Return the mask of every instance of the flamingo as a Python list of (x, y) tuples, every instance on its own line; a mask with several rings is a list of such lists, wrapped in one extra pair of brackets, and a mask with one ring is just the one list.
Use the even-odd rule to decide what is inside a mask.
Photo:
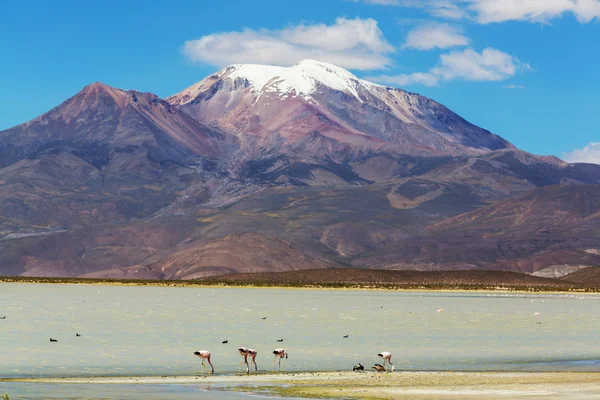
[(257, 365), (255, 360), (257, 355), (257, 351), (253, 349), (251, 349), (244, 347), (239, 347), (238, 351), (242, 357), (242, 359), (240, 365), (244, 364), (245, 363), (247, 367), (247, 371), (245, 372), (249, 373), (248, 355), (251, 359), (255, 366), (255, 371), (257, 371)]
[[(247, 362), (248, 348), (246, 347), (240, 347), (239, 346), (238, 351), (241, 356), (241, 359), (240, 366), (245, 363), (248, 365)], [(248, 369), (247, 367), (247, 371), (248, 373)]]
[[(253, 349), (248, 349), (247, 352), (247, 357), (249, 356), (254, 364), (255, 368), (255, 373), (257, 370), (257, 366), (256, 361), (257, 351)], [(246, 357), (247, 372), (248, 374), (249, 372), (249, 367)]]
[(287, 351), (281, 348), (278, 348), (273, 351), (274, 356), (273, 365), (273, 373), (274, 371), (274, 365), (275, 361), (279, 356), (279, 372), (281, 368), (281, 360), (284, 356), (287, 360), (288, 356), (288, 355)]
[(391, 370), (393, 373), (394, 369), (394, 365), (391, 361), (392, 353), (388, 352), (382, 352), (378, 354), (378, 358), (379, 357), (383, 358), (383, 362), (384, 362), (383, 366), (385, 369), (386, 363), (389, 363), (390, 364), (392, 368)]
[(194, 352), (194, 354), (202, 359), (202, 374), (204, 371), (205, 364), (204, 360), (208, 360), (207, 361), (211, 367), (212, 371), (212, 374), (214, 374), (214, 368), (212, 364), (210, 359), (211, 355), (211, 352), (206, 350), (202, 350)]

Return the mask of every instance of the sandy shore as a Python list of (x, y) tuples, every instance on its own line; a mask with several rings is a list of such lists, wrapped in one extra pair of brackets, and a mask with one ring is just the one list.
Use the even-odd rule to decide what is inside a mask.
[(509, 286), (489, 287), (474, 286), (470, 288), (450, 286), (446, 287), (430, 287), (426, 285), (406, 286), (396, 286), (369, 284), (361, 284), (342, 286), (333, 286), (314, 284), (300, 285), (302, 286), (267, 284), (261, 285), (241, 284), (205, 283), (193, 281), (109, 281), (86, 279), (51, 279), (0, 277), (0, 284), (33, 284), (88, 285), (100, 286), (163, 287), (176, 287), (210, 289), (256, 289), (301, 290), (370, 291), (409, 292), (436, 293), (491, 293), (503, 295), (592, 295), (600, 293), (600, 288), (576, 289), (571, 290), (545, 289), (526, 290)]
[(69, 378), (0, 379), (5, 382), (29, 382), (95, 384), (173, 384), (182, 385), (205, 384), (219, 384), (237, 391), (259, 391), (281, 396), (374, 399), (456, 400), (463, 399), (485, 400), (492, 399), (514, 400), (518, 399), (571, 400), (588, 400), (600, 398), (600, 373), (495, 373), (459, 372), (405, 372), (383, 373), (320, 372), (315, 373), (261, 374), (246, 376), (247, 375), (124, 377)]

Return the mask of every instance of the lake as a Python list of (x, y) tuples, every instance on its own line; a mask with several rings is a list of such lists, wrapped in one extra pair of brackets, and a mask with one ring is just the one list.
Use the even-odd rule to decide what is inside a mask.
[[(349, 370), (357, 361), (368, 367), (379, 361), (377, 353), (390, 350), (397, 370), (425, 370), (600, 371), (600, 296), (579, 294), (531, 294), (448, 292), (407, 292), (351, 290), (307, 290), (84, 285), (25, 284), (2, 283), (0, 289), (0, 326), (0, 377), (68, 376), (192, 375), (201, 373), (201, 360), (192, 354), (197, 350), (211, 350), (216, 373), (235, 373), (240, 371), (239, 345), (257, 349), (259, 370), (271, 372), (274, 348), (285, 347), (290, 357), (282, 361), (282, 371)], [(56, 343), (49, 343), (49, 337), (57, 339)]]

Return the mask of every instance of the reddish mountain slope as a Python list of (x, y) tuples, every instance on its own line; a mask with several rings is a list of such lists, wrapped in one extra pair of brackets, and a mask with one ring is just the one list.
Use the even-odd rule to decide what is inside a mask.
[(441, 270), (497, 268), (529, 272), (551, 268), (543, 273), (558, 275), (600, 262), (596, 211), (600, 166), (588, 164), (567, 164), (554, 157), (540, 157), (518, 150), (501, 138), (471, 124), (433, 100), (412, 93), (363, 81), (339, 67), (307, 60), (289, 68), (243, 65), (228, 67), (165, 101), (149, 93), (119, 90), (96, 82), (51, 111), (25, 124), (0, 132), (0, 274), (161, 278), (184, 279), (236, 271), (264, 271), (352, 265), (367, 268)]

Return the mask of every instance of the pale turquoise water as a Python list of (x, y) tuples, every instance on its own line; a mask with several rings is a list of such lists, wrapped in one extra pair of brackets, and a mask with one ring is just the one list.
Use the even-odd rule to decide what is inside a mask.
[[(259, 370), (272, 370), (272, 349), (284, 346), (291, 357), (281, 363), (286, 371), (348, 370), (357, 362), (369, 366), (378, 361), (376, 353), (391, 350), (396, 369), (427, 370), (600, 370), (600, 295), (517, 295), (482, 293), (423, 293), (376, 291), (181, 288), (66, 285), (0, 284), (0, 319), (0, 376), (163, 375), (200, 373), (200, 360), (192, 355), (195, 350), (210, 349), (217, 373), (233, 373), (239, 370), (238, 346), (257, 348)], [(59, 343), (49, 343), (50, 336), (58, 339)]]

